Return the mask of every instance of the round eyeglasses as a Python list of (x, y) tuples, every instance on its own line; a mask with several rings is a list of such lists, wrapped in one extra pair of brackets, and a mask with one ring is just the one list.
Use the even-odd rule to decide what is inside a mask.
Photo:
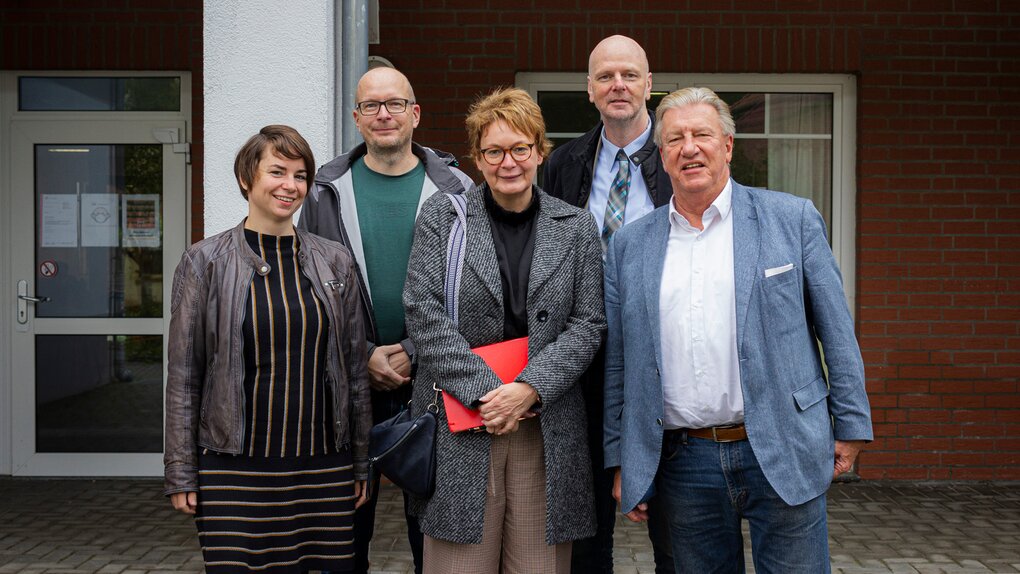
[(398, 98), (384, 101), (364, 101), (357, 104), (356, 106), (360, 114), (367, 116), (373, 116), (378, 114), (383, 106), (391, 114), (399, 114), (404, 113), (409, 105), (416, 103), (408, 99)]
[(528, 144), (520, 143), (508, 148), (489, 148), (481, 150), (481, 155), (484, 161), (490, 165), (496, 166), (501, 164), (508, 153), (515, 162), (522, 162), (528, 160), (531, 156), (535, 144)]

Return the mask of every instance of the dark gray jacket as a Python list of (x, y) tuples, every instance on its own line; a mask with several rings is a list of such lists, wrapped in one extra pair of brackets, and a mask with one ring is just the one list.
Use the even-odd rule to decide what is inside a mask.
[[(535, 244), (527, 296), (529, 364), (516, 379), (530, 384), (540, 395), (542, 411), (538, 418), (542, 431), (546, 477), (546, 542), (551, 545), (588, 537), (595, 533), (591, 469), (586, 434), (584, 404), (578, 379), (601, 344), (605, 332), (601, 246), (592, 216), (534, 188), (540, 202), (535, 224)], [(503, 335), (504, 309), (499, 267), (482, 193), (478, 186), (467, 193), (466, 251), (459, 293), (459, 329), (455, 329), (445, 309), (444, 284), (448, 235), (456, 215), (447, 197), (436, 195), (425, 204), (418, 220), (404, 293), (408, 332), (418, 348), (419, 363), (412, 410), (419, 414), (434, 398), (433, 384), (469, 405), (502, 383), (470, 348), (500, 341)], [(457, 543), (481, 543), (491, 439), (489, 433), (450, 433), (445, 411), (440, 404), (436, 454), (437, 458), (436, 491), (430, 499), (413, 501), (412, 511), (419, 516), (422, 531), (432, 537)]]
[[(350, 169), (353, 163), (367, 153), (367, 146), (363, 143), (319, 168), (314, 183), (304, 203), (297, 227), (338, 242), (348, 248), (354, 257), (359, 270), (357, 278), (361, 293), (369, 357), (379, 343), (374, 318), (371, 295), (371, 287), (364, 275), (365, 259)], [(450, 154), (421, 146), (412, 142), (412, 153), (422, 161), (425, 167), (425, 177), (418, 210), (433, 193), (459, 193), (473, 186), (471, 179), (455, 167), (457, 163), (454, 157)], [(406, 336), (401, 344), (410, 357), (414, 357), (414, 346)]]
[[(174, 274), (169, 334), (165, 429), (165, 494), (197, 490), (198, 451), (202, 448), (235, 455), (242, 451), (244, 424), (242, 325), (249, 287), (256, 273), (266, 275), (272, 265), (256, 255), (244, 239), (243, 224), (197, 243), (186, 250)], [(330, 323), (326, 375), (333, 392), (333, 418), (337, 449), (351, 445), (357, 479), (368, 478), (367, 455), (368, 437), (372, 422), (359, 290), (352, 258), (346, 247), (298, 229), (299, 248), (298, 261), (302, 274), (309, 279), (316, 294), (324, 303)]]
[[(548, 194), (563, 200), (572, 205), (583, 208), (587, 205), (592, 185), (594, 164), (603, 126), (601, 121), (588, 132), (556, 148), (545, 162), (543, 174), (543, 188)], [(657, 208), (667, 203), (672, 196), (672, 186), (669, 176), (662, 167), (658, 149), (650, 135), (644, 146), (632, 155), (632, 160), (638, 164), (653, 204)]]

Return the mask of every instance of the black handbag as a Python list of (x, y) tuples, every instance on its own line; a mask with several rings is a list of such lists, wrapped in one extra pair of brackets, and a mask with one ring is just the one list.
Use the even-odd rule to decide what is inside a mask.
[(416, 417), (412, 416), (409, 406), (393, 417), (374, 426), (370, 432), (369, 455), (370, 468), (372, 472), (380, 472), (401, 489), (412, 495), (422, 498), (429, 498), (435, 490), (435, 447), (438, 406), (434, 401), (424, 412)]

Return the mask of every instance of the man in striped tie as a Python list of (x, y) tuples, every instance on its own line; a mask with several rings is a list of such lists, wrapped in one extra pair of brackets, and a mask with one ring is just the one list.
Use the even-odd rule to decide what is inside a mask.
[[(599, 110), (601, 121), (587, 133), (557, 148), (545, 162), (543, 191), (579, 207), (587, 207), (599, 224), (604, 250), (615, 231), (667, 203), (673, 193), (669, 177), (662, 168), (658, 149), (652, 138), (653, 119), (645, 104), (651, 98), (652, 80), (646, 55), (641, 46), (631, 38), (616, 35), (605, 38), (595, 47), (589, 56), (587, 88), (590, 100)], [(613, 493), (613, 474), (603, 468), (603, 385), (604, 354), (599, 352), (585, 376), (583, 384), (587, 408), (589, 441), (592, 456), (598, 529), (595, 537), (574, 542), (572, 571), (576, 574), (613, 572), (612, 550), (616, 503)], [(668, 529), (665, 518), (659, 514), (653, 500), (649, 523), (649, 533), (653, 546), (657, 574), (673, 573)]]

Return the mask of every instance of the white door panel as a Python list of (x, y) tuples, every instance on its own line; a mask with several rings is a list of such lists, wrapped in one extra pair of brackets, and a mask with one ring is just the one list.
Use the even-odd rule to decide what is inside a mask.
[(162, 471), (162, 402), (165, 373), (165, 343), (173, 271), (186, 244), (186, 156), (155, 137), (169, 129), (186, 134), (184, 121), (146, 120), (38, 120), (21, 117), (10, 123), (11, 280), (24, 283), (25, 296), (49, 300), (36, 302), (21, 299), (26, 313), (16, 313), (9, 330), (11, 344), (12, 474), (30, 476), (120, 476), (159, 475)]

